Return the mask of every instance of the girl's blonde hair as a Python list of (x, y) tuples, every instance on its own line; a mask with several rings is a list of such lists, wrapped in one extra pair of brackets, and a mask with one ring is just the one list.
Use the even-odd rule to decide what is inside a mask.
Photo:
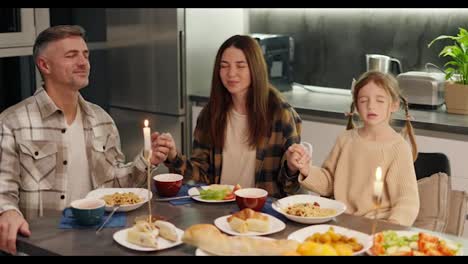
[(354, 128), (353, 116), (356, 106), (357, 99), (360, 89), (369, 83), (373, 82), (378, 86), (384, 89), (390, 95), (393, 102), (401, 101), (405, 112), (406, 118), (406, 123), (401, 132), (405, 138), (408, 137), (411, 144), (412, 149), (413, 161), (417, 160), (417, 147), (415, 139), (414, 130), (411, 124), (411, 117), (409, 114), (409, 109), (407, 100), (402, 95), (399, 87), (398, 82), (392, 75), (383, 73), (378, 71), (368, 71), (361, 75), (357, 82), (355, 84), (353, 88), (352, 93), (353, 100), (351, 104), (349, 113), (348, 118), (347, 130)]

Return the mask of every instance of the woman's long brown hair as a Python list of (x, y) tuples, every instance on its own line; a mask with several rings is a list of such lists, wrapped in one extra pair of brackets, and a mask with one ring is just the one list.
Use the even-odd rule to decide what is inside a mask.
[(350, 114), (348, 118), (347, 130), (354, 128), (353, 115), (354, 111), (356, 107), (357, 100), (360, 89), (369, 83), (374, 82), (378, 86), (383, 88), (386, 92), (390, 94), (393, 103), (394, 102), (401, 101), (405, 112), (406, 119), (406, 123), (401, 132), (404, 137), (408, 137), (411, 143), (413, 160), (414, 162), (417, 158), (418, 152), (415, 137), (414, 130), (411, 123), (411, 117), (409, 113), (409, 109), (407, 100), (401, 95), (401, 91), (399, 87), (398, 82), (392, 75), (383, 73), (378, 71), (368, 71), (361, 75), (361, 76), (354, 86), (353, 95), (352, 93), (353, 101), (350, 107)]
[(273, 116), (279, 108), (281, 95), (272, 86), (269, 82), (266, 64), (260, 47), (256, 40), (251, 37), (243, 35), (235, 35), (226, 40), (221, 46), (217, 53), (214, 65), (210, 97), (207, 106), (201, 114), (200, 127), (199, 133), (210, 132), (206, 135), (199, 134), (198, 136), (208, 136), (208, 141), (212, 143), (215, 148), (223, 148), (225, 140), (227, 119), (227, 116), (232, 107), (232, 98), (230, 93), (224, 86), (221, 80), (220, 73), (220, 66), (222, 55), (227, 48), (232, 47), (242, 50), (246, 58), (249, 67), (251, 79), (251, 86), (247, 91), (246, 105), (248, 120), (248, 142), (249, 146), (254, 147), (260, 144), (262, 138), (270, 133), (272, 124)]

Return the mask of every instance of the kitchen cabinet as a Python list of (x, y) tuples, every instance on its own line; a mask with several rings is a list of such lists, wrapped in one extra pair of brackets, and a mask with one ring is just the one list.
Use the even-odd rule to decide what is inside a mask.
[(45, 8), (1, 8), (0, 29), (0, 57), (26, 56), (32, 54), (32, 49), (36, 36), (43, 30), (49, 26), (49, 9)]

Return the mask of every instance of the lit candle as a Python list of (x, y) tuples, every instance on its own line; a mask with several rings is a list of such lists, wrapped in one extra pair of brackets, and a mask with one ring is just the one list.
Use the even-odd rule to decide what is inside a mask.
[(374, 195), (378, 198), (380, 198), (382, 193), (383, 186), (382, 175), (382, 171), (381, 167), (377, 167), (376, 172), (376, 179), (374, 183)]
[(144, 140), (144, 152), (150, 153), (149, 152), (151, 149), (151, 138), (150, 140), (151, 130), (149, 126), (148, 128), (149, 123), (148, 120), (146, 120), (144, 121), (144, 125), (145, 127), (143, 128)]

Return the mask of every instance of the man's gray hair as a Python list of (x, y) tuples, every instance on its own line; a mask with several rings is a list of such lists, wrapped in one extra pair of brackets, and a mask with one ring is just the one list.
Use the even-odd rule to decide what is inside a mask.
[(54, 26), (47, 29), (41, 32), (37, 37), (34, 44), (33, 49), (33, 58), (36, 63), (36, 61), (38, 56), (47, 45), (51, 42), (63, 39), (72, 36), (79, 36), (85, 39), (85, 35), (86, 33), (84, 29), (80, 26), (76, 25), (57, 25), (59, 26)]

